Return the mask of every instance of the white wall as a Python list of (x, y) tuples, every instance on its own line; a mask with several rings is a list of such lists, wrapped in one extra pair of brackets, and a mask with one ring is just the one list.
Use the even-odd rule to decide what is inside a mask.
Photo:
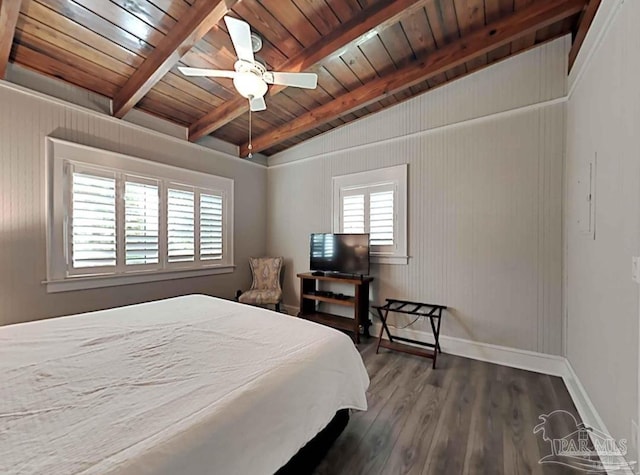
[[(631, 420), (638, 417), (638, 300), (639, 296), (638, 285), (631, 280), (631, 257), (640, 254), (640, 91), (638, 79), (640, 75), (640, 1), (626, 1), (621, 6), (599, 44), (595, 40), (600, 28), (592, 29), (590, 41), (597, 45), (589, 61), (583, 58), (584, 69), (571, 75), (578, 80), (569, 100), (567, 113), (566, 254), (567, 356), (609, 431), (617, 438), (627, 438), (631, 447)], [(584, 196), (578, 183), (581, 171), (597, 154), (597, 168), (595, 182), (595, 237), (581, 233), (578, 221)], [(612, 1), (598, 13), (597, 26), (606, 23), (606, 16), (617, 2)]]
[(374, 301), (390, 297), (441, 303), (452, 307), (443, 322), (443, 334), (477, 341), (554, 354), (562, 354), (562, 187), (565, 122), (566, 67), (568, 44), (566, 37), (374, 115), (325, 134), (270, 158), (268, 173), (268, 253), (286, 257), (285, 303), (297, 305), (298, 284), (295, 273), (308, 270), (308, 237), (311, 232), (331, 232), (331, 176), (405, 163), (409, 163), (409, 265), (374, 265)]
[[(52, 78), (10, 62), (7, 72), (7, 81), (64, 101), (81, 106), (106, 115), (110, 115), (112, 100), (108, 98), (57, 79)], [(132, 109), (122, 120), (174, 137), (187, 141), (188, 128), (150, 114), (138, 109)], [(206, 136), (196, 142), (204, 147), (237, 157), (239, 153), (239, 146), (224, 141), (211, 136)], [(267, 157), (258, 153), (249, 161), (266, 165)]]
[[(231, 298), (237, 288), (246, 288), (251, 283), (247, 257), (265, 254), (266, 204), (266, 167), (174, 138), (85, 109), (0, 81), (0, 270), (0, 325), (117, 306), (190, 293), (204, 293)], [(231, 274), (54, 294), (47, 294), (42, 281), (46, 278), (44, 167), (45, 136), (51, 136), (159, 162), (235, 179), (235, 253), (236, 271)]]

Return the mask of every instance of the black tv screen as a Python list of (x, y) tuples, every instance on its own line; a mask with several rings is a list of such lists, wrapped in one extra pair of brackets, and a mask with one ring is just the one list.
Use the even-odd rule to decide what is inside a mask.
[(315, 233), (310, 236), (310, 266), (311, 270), (346, 274), (361, 275), (368, 275), (370, 270), (370, 263), (369, 234), (345, 234)]

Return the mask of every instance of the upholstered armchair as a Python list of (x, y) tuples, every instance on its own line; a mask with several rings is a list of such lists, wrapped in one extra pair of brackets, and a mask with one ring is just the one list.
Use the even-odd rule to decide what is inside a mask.
[(280, 257), (249, 258), (253, 280), (250, 290), (244, 292), (238, 290), (236, 296), (237, 300), (242, 303), (254, 305), (261, 305), (274, 304), (276, 312), (280, 312), (280, 304), (282, 300), (282, 291), (280, 281), (281, 272), (284, 259)]

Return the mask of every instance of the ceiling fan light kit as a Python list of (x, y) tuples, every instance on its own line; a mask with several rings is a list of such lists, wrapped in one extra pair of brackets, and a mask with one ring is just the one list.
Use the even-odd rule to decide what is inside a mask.
[(267, 90), (267, 84), (260, 78), (251, 73), (241, 73), (234, 77), (233, 82), (236, 89), (243, 97), (250, 99), (252, 98), (263, 97)]
[(233, 82), (236, 89), (242, 96), (249, 99), (263, 97), (267, 90), (267, 84), (259, 77), (251, 73), (241, 73), (234, 77)]

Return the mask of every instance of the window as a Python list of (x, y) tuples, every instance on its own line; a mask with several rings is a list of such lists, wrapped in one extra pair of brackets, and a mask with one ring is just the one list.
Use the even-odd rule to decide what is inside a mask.
[(200, 197), (200, 249), (201, 259), (206, 260), (221, 260), (223, 257), (222, 241), (223, 237), (223, 214), (222, 216), (223, 204), (222, 197), (217, 195), (202, 193)]
[(47, 138), (47, 156), (49, 175), (48, 277), (47, 290), (53, 292), (228, 272), (233, 270), (232, 222), (233, 210), (233, 180), (181, 169), (54, 139)]
[(115, 267), (116, 263), (116, 179), (112, 176), (102, 176), (97, 173), (93, 174), (81, 171), (75, 171), (71, 174), (72, 188), (70, 222), (70, 242), (72, 261), (71, 265), (75, 269), (81, 270), (105, 267)]
[(342, 232), (355, 234), (360, 233), (365, 233), (365, 194), (363, 194), (362, 190), (355, 190), (355, 194), (349, 194), (345, 191), (342, 196)]
[(407, 264), (407, 184), (407, 165), (398, 166), (341, 176), (333, 178), (334, 207), (333, 212), (334, 232), (347, 233), (369, 233), (371, 250), (372, 262), (387, 264)]
[(167, 209), (168, 262), (190, 262), (195, 260), (195, 193), (191, 191), (172, 188), (168, 188)]
[(158, 182), (143, 183), (126, 179), (125, 184), (125, 195), (124, 199), (125, 221), (125, 265), (142, 265), (159, 264), (159, 221), (160, 191)]

